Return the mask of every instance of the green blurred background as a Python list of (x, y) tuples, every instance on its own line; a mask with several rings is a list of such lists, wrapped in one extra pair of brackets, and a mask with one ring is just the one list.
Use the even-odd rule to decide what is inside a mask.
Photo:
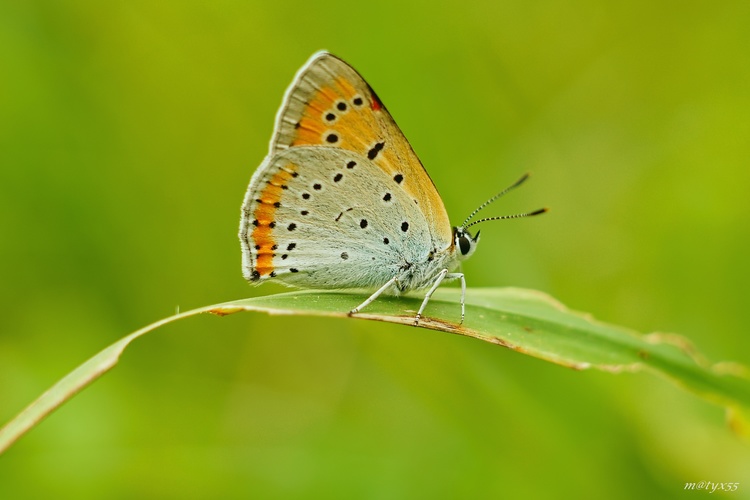
[[(454, 222), (527, 170), (533, 180), (486, 213), (493, 216), (549, 205), (551, 213), (531, 220), (487, 223), (477, 254), (463, 268), (470, 286), (520, 286), (546, 291), (571, 307), (637, 330), (677, 332), (687, 336), (712, 360), (750, 361), (747, 319), (750, 242), (750, 3), (745, 2), (551, 0), (487, 2), (115, 1), (22, 2), (0, 1), (0, 422), (6, 421), (73, 367), (128, 332), (176, 311), (283, 289), (271, 284), (252, 289), (240, 276), (239, 209), (250, 175), (266, 153), (276, 110), (295, 72), (314, 51), (325, 48), (345, 58), (367, 78), (394, 115), (435, 181)], [(172, 325), (134, 344), (116, 369), (64, 406), (0, 458), (1, 497), (279, 497), (402, 498), (477, 497), (683, 498), (685, 481), (740, 482), (731, 498), (750, 498), (750, 451), (725, 426), (723, 411), (653, 375), (575, 372), (471, 339), (385, 324), (242, 314), (225, 318), (203, 317)]]

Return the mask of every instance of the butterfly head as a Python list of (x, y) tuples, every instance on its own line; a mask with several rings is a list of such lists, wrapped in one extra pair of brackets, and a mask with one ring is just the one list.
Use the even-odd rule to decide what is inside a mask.
[(463, 227), (455, 227), (453, 231), (454, 239), (454, 244), (457, 251), (458, 260), (465, 260), (471, 256), (475, 250), (479, 240), (480, 234), (479, 230), (474, 237)]

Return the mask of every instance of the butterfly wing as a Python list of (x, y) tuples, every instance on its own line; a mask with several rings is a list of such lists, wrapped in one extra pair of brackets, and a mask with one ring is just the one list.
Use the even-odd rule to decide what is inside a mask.
[(372, 89), (356, 71), (344, 61), (326, 52), (318, 52), (298, 72), (287, 92), (283, 104), (277, 116), (269, 156), (284, 150), (307, 146), (328, 147), (353, 151), (370, 160), (392, 180), (396, 181), (427, 220), (433, 243), (441, 249), (451, 244), (452, 230), (446, 210), (435, 186), (415, 153), (390, 114)]
[(411, 263), (424, 262), (432, 250), (430, 230), (420, 210), (400, 185), (372, 161), (356, 152), (343, 149), (302, 146), (288, 149), (267, 158), (253, 177), (245, 199), (240, 236), (243, 247), (243, 273), (250, 282), (276, 277), (286, 283), (304, 287), (335, 288), (353, 288), (379, 286), (411, 267)]

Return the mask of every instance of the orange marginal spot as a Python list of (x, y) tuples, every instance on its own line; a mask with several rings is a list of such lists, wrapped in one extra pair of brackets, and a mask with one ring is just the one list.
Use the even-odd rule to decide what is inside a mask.
[[(266, 276), (271, 274), (271, 273), (274, 269), (273, 265), (270, 263), (266, 265), (261, 265), (260, 263), (256, 265), (256, 269), (261, 277)], [(262, 259), (263, 260), (271, 260), (270, 257), (269, 259)], [(259, 259), (259, 263), (260, 261), (261, 259)]]
[(272, 204), (260, 203), (254, 213), (255, 219), (262, 223), (267, 223), (272, 220), (275, 213), (276, 208)]
[(262, 276), (269, 274), (273, 271), (272, 253), (264, 252), (261, 251), (274, 245), (274, 241), (271, 232), (271, 228), (267, 225), (258, 225), (253, 231), (253, 240), (261, 249), (258, 254), (255, 264), (255, 270)]
[(296, 165), (289, 163), (285, 168), (276, 172), (260, 193), (259, 198), (260, 202), (256, 204), (254, 214), (254, 228), (251, 236), (255, 246), (259, 247), (255, 264), (255, 270), (262, 276), (268, 275), (274, 270), (273, 261), (273, 252), (272, 248), (275, 244), (271, 225), (274, 221), (274, 216), (277, 209), (275, 204), (280, 202), (283, 191), (282, 187), (292, 178), (297, 169)]

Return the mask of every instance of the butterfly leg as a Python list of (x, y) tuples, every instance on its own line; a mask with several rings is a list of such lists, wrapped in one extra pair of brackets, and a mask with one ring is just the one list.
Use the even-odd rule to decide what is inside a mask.
[(398, 276), (394, 276), (379, 289), (375, 292), (362, 303), (350, 311), (349, 310), (349, 315), (355, 314), (361, 311), (365, 307), (372, 303), (376, 299), (391, 286), (395, 283), (398, 283)]
[(451, 280), (460, 278), (462, 287), (461, 302), (461, 324), (463, 323), (465, 315), (465, 297), (466, 287), (464, 275), (461, 273), (448, 273), (448, 269), (444, 269), (439, 272), (432, 286), (426, 294), (415, 318), (414, 325), (417, 326), (424, 310), (429, 300), (434, 292), (444, 279)]
[(460, 325), (462, 325), (464, 321), (465, 317), (465, 305), (466, 285), (466, 281), (463, 273), (455, 273), (446, 277), (449, 279), (455, 279), (457, 278), (461, 280), (461, 290), (462, 288), (460, 303), (461, 301), (461, 318)]

